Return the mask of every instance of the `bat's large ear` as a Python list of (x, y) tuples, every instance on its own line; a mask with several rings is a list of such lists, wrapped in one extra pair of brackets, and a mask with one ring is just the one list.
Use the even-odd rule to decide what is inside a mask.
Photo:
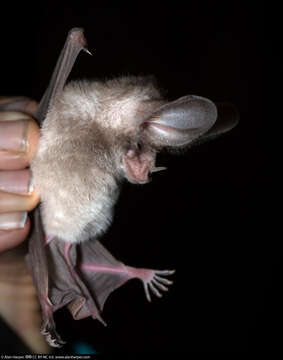
[(216, 103), (218, 115), (216, 122), (211, 129), (198, 139), (196, 140), (194, 144), (200, 144), (207, 141), (212, 140), (217, 137), (231, 130), (238, 124), (239, 120), (239, 113), (237, 109), (233, 104), (229, 103)]
[(142, 125), (147, 136), (153, 144), (162, 147), (182, 147), (192, 142), (207, 132), (213, 126), (216, 121), (217, 115), (217, 109), (213, 102), (205, 98), (191, 95), (189, 96), (185, 96), (175, 101), (167, 103), (155, 111)]
[[(217, 116), (217, 108), (211, 101), (205, 98), (197, 96), (186, 96), (161, 106), (151, 114), (149, 118), (145, 119), (141, 125), (143, 129), (143, 134), (153, 147), (182, 147), (191, 143), (209, 130), (215, 123)], [(125, 175), (130, 182), (137, 183), (144, 183), (148, 181), (148, 175), (153, 172), (161, 169), (155, 167), (155, 152), (150, 148), (144, 148), (140, 150), (129, 150), (123, 158), (122, 168), (124, 169)]]

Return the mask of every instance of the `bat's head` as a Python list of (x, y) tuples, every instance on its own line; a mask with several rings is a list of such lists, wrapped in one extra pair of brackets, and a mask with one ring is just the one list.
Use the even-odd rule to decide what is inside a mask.
[[(73, 112), (77, 111), (78, 121), (84, 127), (87, 123), (90, 128), (89, 134), (93, 133), (93, 148), (97, 147), (101, 149), (101, 144), (105, 143), (105, 150), (112, 160), (111, 167), (108, 163), (108, 169), (115, 168), (114, 173), (119, 174), (133, 183), (147, 183), (150, 173), (161, 169), (155, 167), (155, 153), (163, 148), (180, 148), (188, 145), (211, 129), (217, 119), (217, 110), (215, 105), (208, 99), (198, 96), (185, 96), (174, 101), (170, 102), (165, 101), (149, 77), (123, 77), (103, 82), (96, 82), (82, 81), (69, 83), (65, 88), (61, 100), (69, 109), (73, 107)], [(96, 156), (102, 153), (96, 151)]]

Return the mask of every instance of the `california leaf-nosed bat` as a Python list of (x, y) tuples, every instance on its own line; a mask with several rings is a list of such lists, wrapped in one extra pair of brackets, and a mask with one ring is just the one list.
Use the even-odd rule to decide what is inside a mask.
[(90, 316), (104, 323), (101, 315), (104, 304), (110, 293), (130, 279), (137, 278), (142, 281), (147, 299), (151, 301), (151, 292), (159, 298), (172, 282), (165, 277), (175, 272), (171, 270), (160, 270), (140, 269), (127, 266), (113, 257), (98, 240), (107, 229), (112, 219), (113, 207), (117, 199), (122, 181), (126, 179), (132, 183), (141, 184), (148, 182), (151, 173), (163, 169), (155, 166), (156, 153), (164, 148), (183, 148), (230, 130), (237, 123), (237, 114), (233, 107), (225, 105), (216, 106), (212, 101), (199, 96), (189, 95), (170, 102), (162, 98), (159, 91), (147, 77), (123, 77), (103, 82), (99, 81), (80, 81), (65, 83), (77, 56), (81, 50), (86, 50), (86, 43), (82, 29), (75, 28), (70, 31), (58, 61), (49, 86), (40, 103), (35, 116), (41, 126), (41, 135), (37, 153), (31, 164), (33, 181), (41, 197), (41, 206), (34, 211), (34, 228), (30, 238), (27, 260), (41, 304), (43, 321), (42, 332), (51, 346), (59, 347), (64, 343), (56, 332), (53, 313), (66, 305), (76, 320)]

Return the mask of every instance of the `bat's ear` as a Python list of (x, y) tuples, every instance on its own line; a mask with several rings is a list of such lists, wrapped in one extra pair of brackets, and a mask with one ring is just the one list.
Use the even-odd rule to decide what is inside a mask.
[(238, 124), (239, 120), (239, 113), (237, 109), (233, 104), (229, 103), (216, 103), (218, 115), (216, 123), (214, 124), (212, 128), (208, 131), (195, 142), (197, 144), (212, 140), (217, 137), (231, 130)]
[(154, 145), (165, 147), (182, 147), (192, 142), (207, 132), (215, 123), (217, 116), (217, 109), (213, 102), (205, 98), (191, 95), (182, 97), (175, 101), (170, 102), (162, 106), (153, 113), (149, 118), (144, 121), (143, 125), (146, 135)]
[[(182, 147), (192, 142), (208, 131), (215, 123), (217, 116), (217, 108), (211, 101), (205, 98), (197, 96), (186, 96), (174, 101), (161, 106), (151, 114), (149, 118), (145, 119), (141, 125), (143, 129), (143, 133), (151, 145), (159, 147)], [(144, 183), (148, 181), (148, 175), (153, 172), (161, 169), (155, 167), (155, 151), (145, 148), (140, 151), (133, 150), (129, 150), (123, 158), (123, 162), (122, 166), (125, 172), (125, 176), (130, 182), (137, 183)]]

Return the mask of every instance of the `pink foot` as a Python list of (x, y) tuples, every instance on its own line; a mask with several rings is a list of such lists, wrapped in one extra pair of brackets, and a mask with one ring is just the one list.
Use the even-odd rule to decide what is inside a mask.
[(155, 270), (149, 269), (135, 268), (128, 266), (124, 266), (126, 267), (126, 271), (131, 278), (136, 278), (140, 279), (143, 283), (144, 288), (146, 297), (149, 302), (151, 302), (150, 292), (149, 289), (153, 292), (152, 293), (158, 297), (162, 297), (160, 290), (164, 291), (168, 291), (168, 287), (164, 285), (172, 285), (173, 281), (166, 279), (165, 276), (171, 275), (175, 273), (175, 270)]

